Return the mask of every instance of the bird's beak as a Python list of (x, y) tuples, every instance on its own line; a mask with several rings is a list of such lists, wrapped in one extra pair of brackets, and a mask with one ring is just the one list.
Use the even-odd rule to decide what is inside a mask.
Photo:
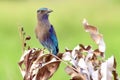
[(49, 8), (47, 12), (50, 13), (54, 11), (50, 9)]

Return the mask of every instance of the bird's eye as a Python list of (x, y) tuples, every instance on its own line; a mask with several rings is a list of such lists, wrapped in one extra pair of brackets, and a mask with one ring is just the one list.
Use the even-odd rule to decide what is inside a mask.
[(46, 11), (43, 10), (37, 10), (37, 13), (42, 13)]
[(43, 10), (41, 10), (41, 13), (46, 12)]

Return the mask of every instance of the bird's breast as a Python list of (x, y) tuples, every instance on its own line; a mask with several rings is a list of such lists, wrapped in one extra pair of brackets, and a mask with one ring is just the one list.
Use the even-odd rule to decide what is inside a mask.
[(42, 42), (44, 41), (50, 36), (49, 29), (48, 27), (38, 27), (40, 26), (36, 27), (36, 33), (37, 37), (41, 43)]

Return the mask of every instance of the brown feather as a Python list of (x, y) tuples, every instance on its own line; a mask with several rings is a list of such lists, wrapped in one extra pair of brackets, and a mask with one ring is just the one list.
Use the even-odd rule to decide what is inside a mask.
[(49, 33), (49, 27), (44, 27), (47, 25), (42, 25), (41, 27), (41, 23), (40, 25), (39, 23), (35, 29), (36, 37), (41, 41), (47, 40), (45, 39), (48, 38), (50, 36)]

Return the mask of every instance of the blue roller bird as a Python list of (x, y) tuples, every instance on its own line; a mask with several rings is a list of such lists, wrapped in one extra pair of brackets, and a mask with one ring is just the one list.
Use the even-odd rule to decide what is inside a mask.
[(47, 8), (41, 8), (37, 10), (37, 21), (38, 21), (37, 25), (35, 29), (35, 33), (37, 38), (43, 46), (43, 47), (48, 49), (49, 51), (50, 52), (55, 55), (57, 55), (58, 51), (59, 53), (58, 42), (57, 37), (54, 29), (52, 24), (50, 24), (49, 20), (48, 16), (49, 18), (49, 13), (50, 13), (53, 11)]

